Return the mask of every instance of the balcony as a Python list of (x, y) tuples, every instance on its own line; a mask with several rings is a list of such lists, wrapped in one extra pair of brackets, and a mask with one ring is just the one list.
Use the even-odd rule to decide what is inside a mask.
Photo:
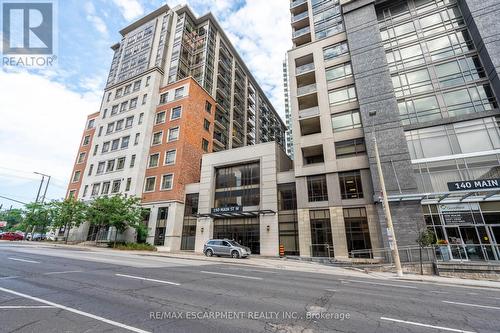
[(308, 24), (309, 26), (309, 17), (307, 9), (306, 11), (300, 13), (291, 17), (291, 24), (293, 29), (297, 30), (306, 27)]
[(292, 32), (292, 39), (296, 47), (297, 46), (298, 46), (311, 42), (310, 26), (306, 26), (306, 27), (300, 29)]
[(313, 84), (310, 84), (297, 88), (297, 96), (301, 96), (311, 94), (316, 92), (317, 88), (316, 83), (311, 83)]
[(302, 12), (305, 10), (307, 10), (307, 0), (294, 0), (290, 2), (290, 10), (292, 14), (294, 14)]
[(295, 39), (300, 37), (306, 34), (310, 34), (310, 26), (306, 26), (306, 27), (296, 30), (292, 32), (292, 38)]
[(314, 63), (310, 63), (302, 65), (298, 67), (297, 66), (295, 72), (296, 76), (315, 70), (315, 66)]
[(309, 118), (315, 116), (319, 115), (319, 107), (317, 106), (313, 106), (315, 107), (306, 108), (308, 109), (299, 110), (299, 119)]

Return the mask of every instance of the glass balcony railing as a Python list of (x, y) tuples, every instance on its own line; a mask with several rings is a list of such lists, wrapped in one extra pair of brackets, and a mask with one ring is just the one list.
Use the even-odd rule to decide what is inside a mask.
[(314, 116), (319, 115), (319, 108), (318, 106), (314, 106), (306, 109), (299, 110), (299, 118), (308, 118)]
[(314, 63), (307, 63), (309, 64), (305, 64), (298, 67), (296, 67), (296, 75), (303, 74), (301, 73), (307, 72), (315, 69)]
[(292, 37), (295, 38), (301, 36), (310, 32), (310, 27), (308, 26), (301, 29), (297, 30), (292, 33)]
[(297, 95), (302, 95), (312, 93), (316, 91), (316, 83), (315, 83), (300, 87), (297, 90)]
[(303, 19), (304, 18), (308, 17), (308, 11), (304, 11), (306, 12), (303, 12), (299, 14), (292, 16), (291, 21), (291, 23), (294, 23)]
[(307, 0), (293, 0), (295, 1), (291, 1), (290, 6), (290, 8), (293, 8), (307, 2)]

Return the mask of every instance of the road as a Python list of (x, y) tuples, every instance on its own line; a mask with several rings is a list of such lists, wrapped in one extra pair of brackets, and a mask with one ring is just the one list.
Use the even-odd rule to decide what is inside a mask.
[(235, 264), (121, 253), (117, 251), (99, 252), (67, 248), (38, 247), (20, 243), (0, 242), (0, 332), (276, 332), (500, 332), (500, 290), (494, 289), (451, 286), (344, 275), (332, 275), (257, 267), (247, 264), (244, 259), (234, 259)]

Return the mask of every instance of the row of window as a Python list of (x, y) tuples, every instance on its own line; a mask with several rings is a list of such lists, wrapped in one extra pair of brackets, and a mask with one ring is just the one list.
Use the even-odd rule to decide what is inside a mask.
[[(175, 120), (180, 118), (182, 113), (182, 106), (178, 106), (173, 108), (170, 110), (170, 120)], [(156, 114), (155, 121), (155, 125), (163, 123), (165, 123), (167, 117), (166, 116), (166, 111), (161, 111)]]
[[(133, 83), (128, 84), (124, 87), (119, 87), (121, 88), (116, 89), (114, 99), (117, 99), (127, 95), (133, 92), (140, 90), (141, 86), (141, 80), (138, 80)], [(146, 79), (145, 86), (147, 87), (149, 86), (151, 77), (149, 75)], [(111, 101), (112, 92), (108, 92), (107, 98), (107, 102)]]
[[(169, 190), (173, 189), (173, 182), (174, 174), (165, 174), (161, 176), (160, 187), (160, 191)], [(151, 192), (155, 191), (156, 185), (156, 176), (151, 176), (153, 177), (147, 177), (145, 181), (144, 192)]]
[[(118, 179), (119, 180), (108, 181), (100, 183), (96, 183), (92, 184), (91, 193), (90, 192), (91, 197), (96, 197), (94, 196), (102, 195), (115, 194), (120, 192), (122, 180)], [(131, 178), (127, 178), (125, 187), (125, 191), (129, 191), (131, 187), (131, 183), (132, 179)], [(89, 189), (89, 185), (85, 185), (82, 197), (86, 197)]]
[[(355, 171), (343, 172), (338, 173), (341, 197), (343, 199), (359, 199), (363, 198), (363, 192), (360, 169)], [(309, 202), (328, 201), (328, 188), (326, 175), (321, 175), (307, 176), (308, 200)]]
[[(163, 165), (171, 165), (175, 164), (176, 158), (176, 149), (172, 149), (174, 150), (169, 150), (165, 152), (165, 156)], [(160, 153), (150, 154), (148, 164), (148, 168), (151, 168), (159, 166), (160, 157)]]
[[(131, 128), (133, 125), (134, 116), (129, 116), (131, 117), (124, 118), (107, 124), (106, 133), (107, 134), (112, 134), (110, 133), (121, 131), (121, 130)], [(103, 126), (101, 126), (98, 132), (98, 136), (101, 136), (103, 131)], [(143, 113), (141, 117), (139, 118), (142, 123), (142, 121)]]
[[(171, 128), (168, 129), (167, 141), (165, 142), (172, 142), (178, 140), (180, 131), (179, 126)], [(153, 133), (151, 145), (153, 146), (162, 144), (163, 138), (163, 131), (164, 130)]]
[[(119, 138), (109, 141), (104, 142), (102, 148), (101, 152), (104, 153), (115, 151), (119, 149), (124, 149), (128, 148), (130, 139), (130, 135)], [(98, 147), (98, 145), (95, 146)]]
[(160, 95), (160, 99), (159, 103), (162, 104), (164, 104), (168, 102), (169, 101), (176, 100), (181, 98), (184, 97), (185, 93), (185, 86), (183, 86), (175, 89), (173, 98), (169, 98), (169, 95), (170, 91), (165, 92)]

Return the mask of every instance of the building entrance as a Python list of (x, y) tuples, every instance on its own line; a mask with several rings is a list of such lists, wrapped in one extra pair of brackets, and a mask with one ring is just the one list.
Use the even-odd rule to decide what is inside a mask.
[(218, 218), (214, 219), (214, 229), (213, 238), (220, 239), (226, 239), (233, 240), (251, 249), (252, 254), (260, 254), (260, 225), (258, 217), (253, 217), (251, 218)]

